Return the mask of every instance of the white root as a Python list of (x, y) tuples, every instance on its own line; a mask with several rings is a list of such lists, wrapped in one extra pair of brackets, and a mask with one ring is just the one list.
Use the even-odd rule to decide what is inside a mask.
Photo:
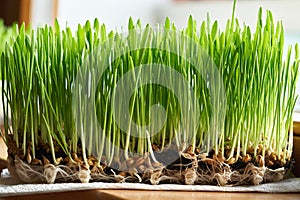
[(57, 168), (52, 164), (46, 164), (44, 167), (44, 173), (47, 183), (53, 184), (55, 181), (57, 173)]
[(230, 176), (227, 176), (227, 174), (216, 173), (216, 175), (215, 173), (212, 179), (217, 181), (219, 187), (220, 186), (226, 186), (224, 185), (228, 184), (229, 179), (230, 181)]
[(262, 184), (263, 178), (259, 173), (256, 174), (254, 174), (253, 177), (252, 184), (255, 185), (259, 185), (261, 182)]
[(79, 168), (78, 177), (82, 184), (83, 183), (88, 183), (90, 181), (91, 177), (90, 175), (91, 173), (90, 169), (87, 168), (87, 169), (81, 166), (79, 166)]
[(27, 183), (45, 182), (45, 179), (42, 173), (42, 169), (36, 168), (34, 169), (24, 162), (17, 156), (15, 156), (15, 158), (14, 162), (15, 166), (11, 166), (11, 162), (9, 162), (9, 166), (8, 167), (13, 174), (11, 175), (17, 175), (20, 180)]
[(114, 171), (115, 170), (111, 170), (114, 175), (114, 177), (116, 181), (116, 182), (120, 183), (124, 183), (126, 179), (125, 178), (124, 176), (116, 174)]
[(190, 185), (192, 185), (196, 182), (197, 178), (196, 169), (188, 169), (185, 173), (184, 175), (185, 179), (185, 184)]
[(134, 176), (138, 178), (138, 182), (141, 183), (142, 182), (142, 178), (140, 177), (138, 173), (134, 173)]
[(150, 181), (152, 185), (158, 185), (160, 183), (161, 179), (162, 172), (163, 171), (159, 170), (155, 172), (151, 175)]

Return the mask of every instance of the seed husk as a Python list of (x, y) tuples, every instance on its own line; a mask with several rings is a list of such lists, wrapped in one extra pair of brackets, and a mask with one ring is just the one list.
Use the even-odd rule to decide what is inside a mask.
[(26, 158), (28, 164), (30, 164), (32, 160), (32, 158), (30, 154), (28, 152)]
[(60, 157), (56, 159), (57, 164), (59, 164), (64, 160), (62, 159), (64, 158)]
[(264, 167), (265, 166), (264, 159), (261, 155), (258, 155), (257, 158), (257, 162), (258, 160), (259, 167)]
[(157, 168), (158, 168), (162, 167), (162, 164), (158, 162), (152, 162), (151, 165), (152, 167)]
[(229, 158), (231, 159), (227, 160), (227, 164), (229, 164), (230, 165), (235, 163), (236, 161), (236, 159), (234, 158)]
[(128, 176), (127, 175), (127, 173), (123, 171), (122, 171), (117, 174), (124, 177)]
[(145, 162), (144, 158), (141, 157), (139, 158), (135, 161), (135, 166), (139, 166), (143, 164)]
[(277, 157), (278, 157), (273, 151), (270, 156), (270, 159), (273, 161), (277, 161)]
[(78, 159), (78, 157), (76, 153), (72, 153), (72, 156), (73, 160)]
[(225, 157), (220, 154), (216, 155), (214, 153), (213, 158), (213, 159), (217, 161), (222, 163), (223, 162), (226, 160)]
[(153, 151), (159, 152), (160, 150), (158, 146), (154, 144), (152, 144), (152, 147)]
[(127, 165), (129, 166), (133, 165), (134, 161), (135, 163), (134, 158), (130, 158), (126, 160)]
[(267, 161), (267, 166), (273, 166), (275, 164), (270, 160)]
[(74, 161), (79, 164), (83, 164), (83, 161), (79, 158), (75, 158)]
[(71, 160), (70, 159), (69, 157), (65, 157), (63, 161), (66, 163), (67, 163)]
[(50, 164), (50, 162), (44, 155), (43, 157), (43, 164), (45, 165)]
[(90, 166), (94, 166), (94, 163), (92, 159), (88, 159), (88, 163)]
[(249, 154), (246, 154), (242, 159), (244, 163), (246, 163), (250, 162), (252, 158), (251, 157)]
[(42, 165), (42, 164), (41, 160), (34, 158), (33, 160), (32, 158), (31, 164), (36, 165)]

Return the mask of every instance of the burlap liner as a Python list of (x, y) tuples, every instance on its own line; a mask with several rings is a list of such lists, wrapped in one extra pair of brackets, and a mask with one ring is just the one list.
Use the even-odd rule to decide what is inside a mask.
[(23, 195), (59, 192), (72, 191), (82, 190), (109, 189), (120, 189), (133, 190), (174, 191), (191, 191), (195, 192), (206, 191), (213, 192), (211, 191), (220, 192), (253, 192), (276, 193), (283, 193), (300, 192), (300, 178), (293, 178), (285, 179), (281, 181), (273, 183), (266, 183), (259, 185), (253, 186), (227, 186), (219, 187), (221, 186), (203, 185), (191, 185), (169, 184), (152, 185), (148, 184), (140, 183), (108, 183), (104, 182), (84, 183), (66, 183), (44, 184), (21, 184), (17, 180), (10, 176), (6, 175), (6, 176), (0, 179), (0, 197), (10, 196)]

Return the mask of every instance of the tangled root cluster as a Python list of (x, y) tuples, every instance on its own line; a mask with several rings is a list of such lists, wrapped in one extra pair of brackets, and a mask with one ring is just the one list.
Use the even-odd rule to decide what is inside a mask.
[(52, 164), (46, 160), (43, 165), (35, 165), (29, 164), (15, 155), (15, 159), (9, 158), (9, 169), (12, 174), (23, 182), (30, 183), (43, 183), (66, 182), (81, 182), (83, 183), (101, 181), (106, 182), (140, 182), (149, 183), (155, 185), (162, 183), (174, 183), (192, 185), (196, 184), (215, 185), (223, 186), (228, 185), (257, 185), (266, 182), (274, 182), (282, 180), (284, 177), (286, 169), (282, 167), (274, 170), (264, 166), (257, 166), (253, 163), (249, 162), (242, 168), (236, 169), (216, 156), (210, 158), (192, 153), (181, 152), (178, 160), (168, 166), (164, 166), (161, 164), (153, 165), (149, 164), (143, 171), (135, 170), (130, 170), (126, 172), (122, 171), (118, 171), (111, 168), (106, 168), (102, 166), (87, 166), (81, 163), (74, 163), (71, 165), (56, 165)]

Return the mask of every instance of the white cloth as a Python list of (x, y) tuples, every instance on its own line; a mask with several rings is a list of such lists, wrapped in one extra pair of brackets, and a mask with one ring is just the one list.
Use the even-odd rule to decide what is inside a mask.
[(0, 197), (20, 195), (31, 194), (47, 193), (54, 192), (60, 192), (80, 190), (105, 189), (118, 189), (141, 190), (148, 190), (187, 191), (211, 191), (234, 192), (258, 192), (277, 193), (300, 192), (300, 178), (294, 178), (286, 179), (282, 181), (274, 183), (268, 183), (255, 186), (227, 186), (223, 187), (207, 185), (186, 185), (170, 184), (152, 185), (140, 183), (105, 183), (101, 182), (89, 183), (67, 183), (45, 184), (19, 184), (11, 177), (10, 177), (8, 172), (4, 171), (0, 179)]

